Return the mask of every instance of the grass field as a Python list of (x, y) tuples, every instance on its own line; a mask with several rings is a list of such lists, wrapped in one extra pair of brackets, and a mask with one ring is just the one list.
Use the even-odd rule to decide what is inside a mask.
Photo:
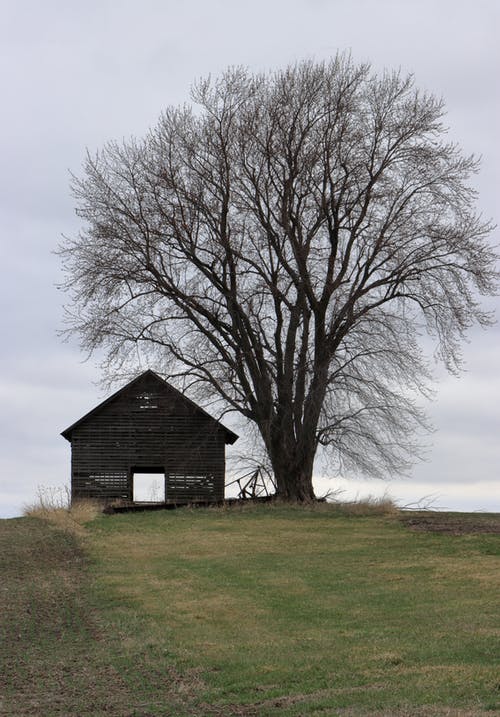
[(0, 715), (136, 716), (140, 717), (198, 715), (331, 715), (466, 716), (500, 714), (500, 516), (450, 515), (431, 521), (429, 515), (349, 515), (335, 507), (320, 505), (308, 508), (262, 506), (225, 510), (186, 510), (125, 514), (97, 518), (88, 524), (85, 536), (51, 528), (46, 522), (29, 518), (0, 522), (1, 604), (4, 625), (0, 651), (4, 664), (0, 686)]

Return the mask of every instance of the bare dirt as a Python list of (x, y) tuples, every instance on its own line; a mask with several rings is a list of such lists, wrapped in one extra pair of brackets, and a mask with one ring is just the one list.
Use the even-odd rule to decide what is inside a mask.
[(400, 519), (402, 523), (412, 530), (419, 531), (442, 533), (453, 535), (478, 534), (500, 534), (500, 513), (456, 513), (434, 512), (412, 512), (403, 513)]

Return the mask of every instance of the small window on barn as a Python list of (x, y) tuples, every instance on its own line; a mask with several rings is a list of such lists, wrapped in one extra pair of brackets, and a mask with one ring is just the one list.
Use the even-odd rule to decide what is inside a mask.
[(149, 392), (145, 392), (138, 395), (137, 397), (139, 405), (139, 408), (144, 410), (157, 409), (158, 405), (157, 395)]
[(176, 497), (181, 498), (208, 498), (213, 497), (215, 489), (214, 478), (212, 474), (169, 474), (167, 478), (167, 493), (170, 498)]

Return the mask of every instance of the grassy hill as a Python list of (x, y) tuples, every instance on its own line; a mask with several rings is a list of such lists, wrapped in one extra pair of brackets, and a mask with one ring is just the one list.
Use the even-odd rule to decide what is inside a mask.
[(52, 528), (47, 522), (28, 518), (0, 522), (0, 561), (2, 565), (0, 657), (4, 662), (0, 680), (0, 715), (44, 715), (139, 717), (197, 715), (380, 715), (461, 716), (500, 714), (500, 516), (453, 514), (350, 514), (327, 504), (307, 508), (265, 505), (226, 509), (164, 511), (99, 517), (88, 524), (84, 535)]

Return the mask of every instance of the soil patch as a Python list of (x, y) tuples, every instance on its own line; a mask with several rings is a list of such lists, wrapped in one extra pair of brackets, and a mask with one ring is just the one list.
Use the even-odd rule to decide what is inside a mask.
[(445, 533), (453, 535), (476, 534), (500, 534), (500, 514), (496, 513), (456, 513), (434, 512), (408, 512), (402, 514), (400, 519), (402, 523), (412, 530)]

